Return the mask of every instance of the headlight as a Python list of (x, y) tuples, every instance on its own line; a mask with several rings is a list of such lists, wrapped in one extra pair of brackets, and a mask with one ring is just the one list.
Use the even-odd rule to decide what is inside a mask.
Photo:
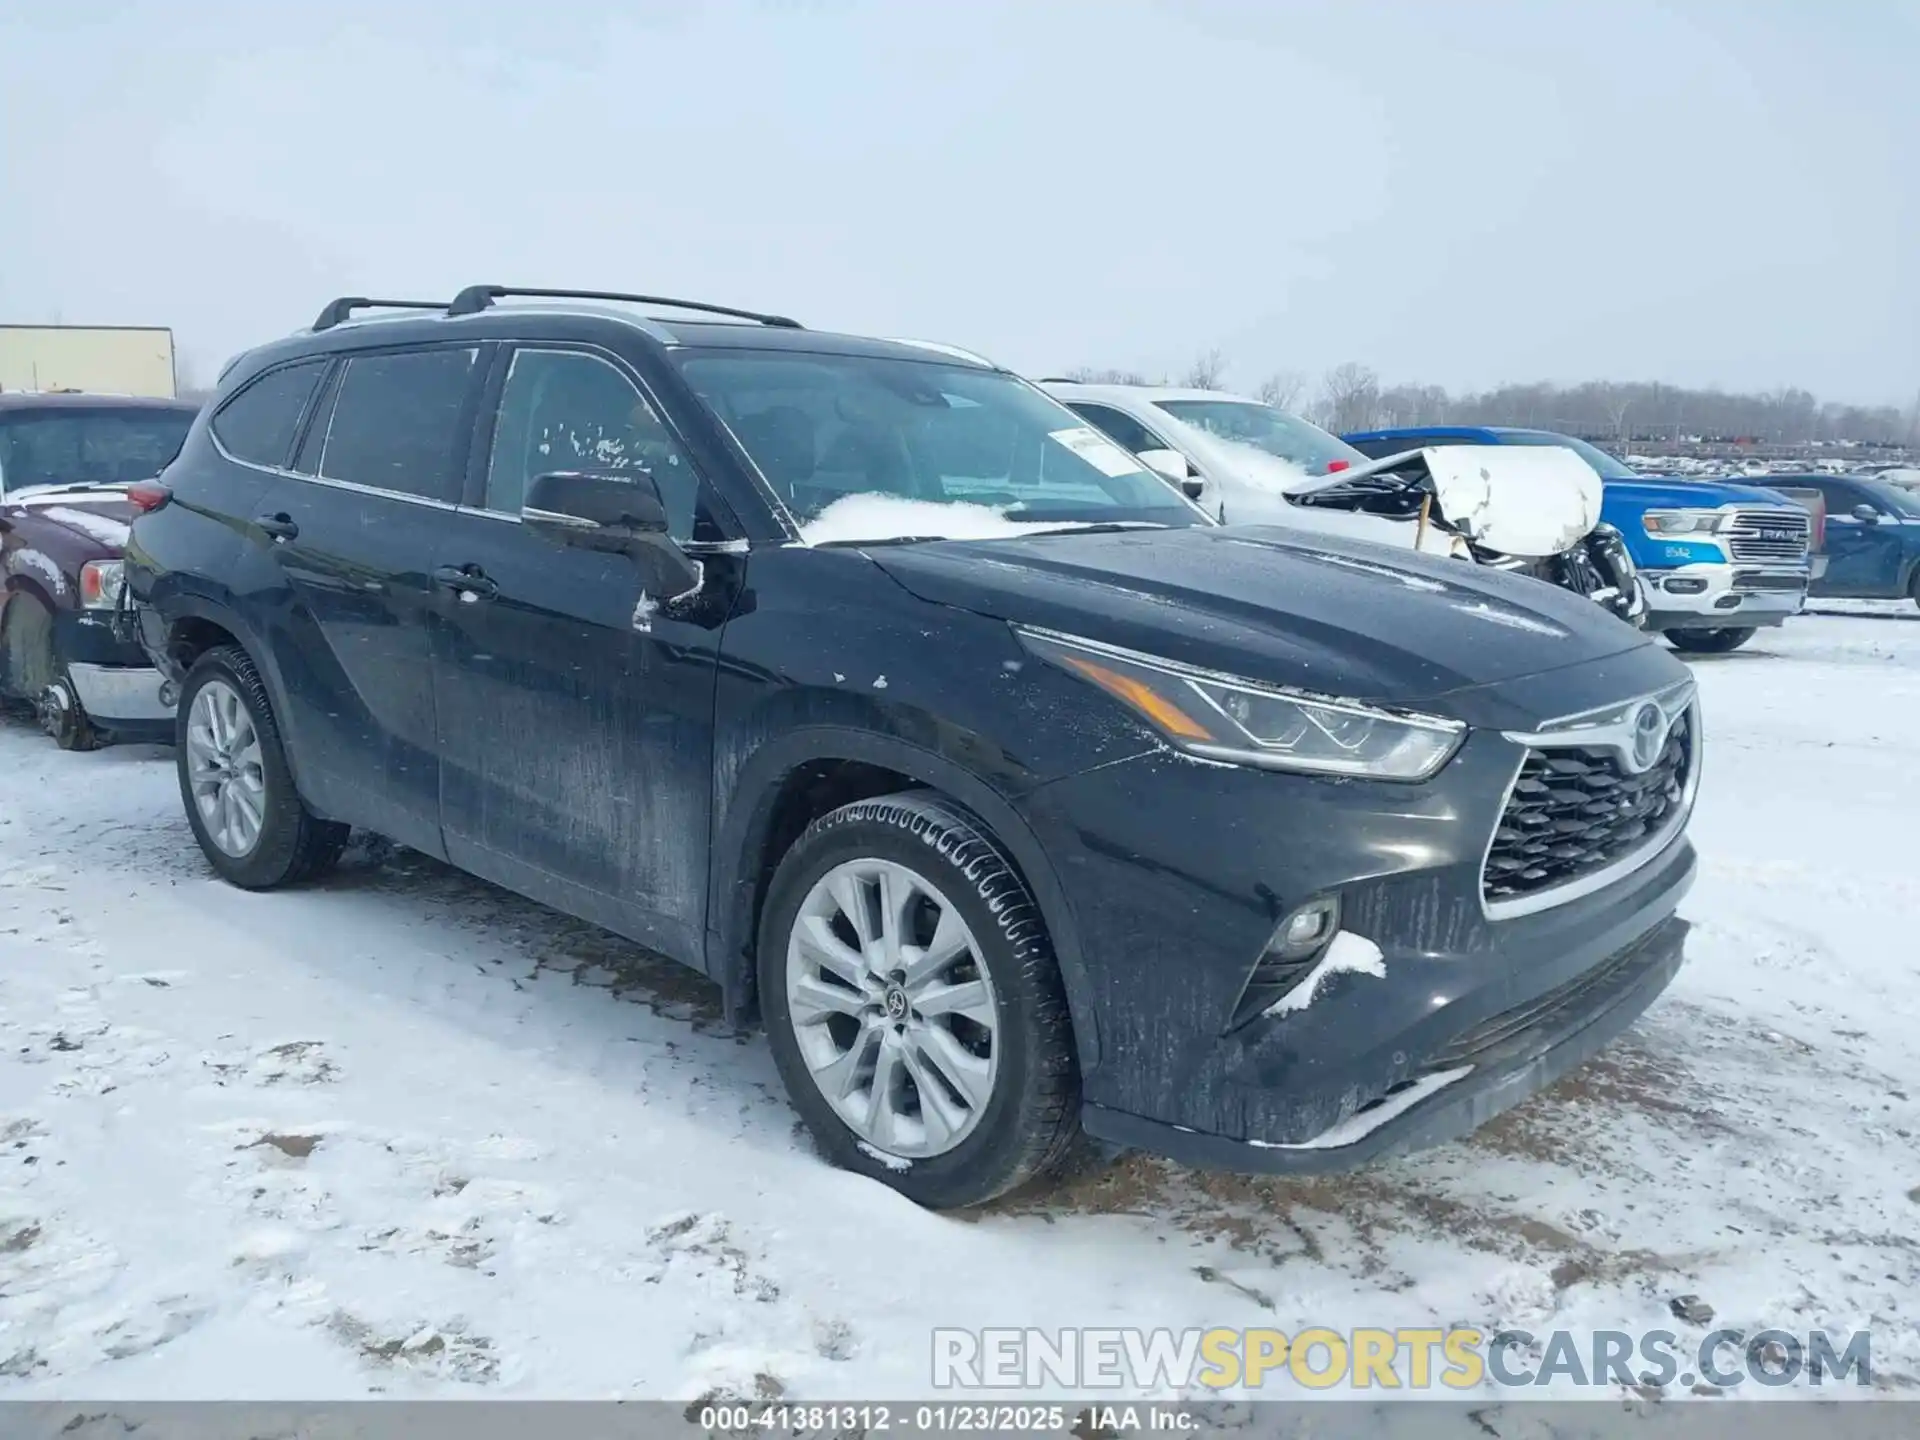
[(1718, 529), (1724, 518), (1723, 512), (1710, 510), (1647, 511), (1643, 517), (1643, 526), (1649, 535), (1676, 535), (1694, 533), (1711, 533)]
[(1015, 627), (1020, 640), (1032, 653), (1097, 685), (1129, 707), (1178, 748), (1206, 758), (1273, 769), (1419, 782), (1434, 775), (1456, 751), (1467, 728), (1457, 720), (1385, 710), (1352, 700), (1285, 690), (1062, 634)]
[(83, 608), (114, 610), (119, 605), (125, 582), (123, 562), (117, 560), (88, 562), (81, 567), (79, 579)]

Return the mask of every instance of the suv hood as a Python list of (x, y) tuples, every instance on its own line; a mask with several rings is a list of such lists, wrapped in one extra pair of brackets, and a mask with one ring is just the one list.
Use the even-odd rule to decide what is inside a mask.
[(1650, 646), (1652, 641), (1584, 598), (1526, 577), (1327, 534), (1308, 534), (1282, 527), (1208, 527), (1174, 530), (1062, 534), (986, 541), (940, 541), (865, 552), (890, 576), (918, 598), (1010, 621), (1044, 627), (1270, 683), (1392, 704), (1405, 704)]
[(1610, 506), (1626, 502), (1655, 509), (1716, 508), (1726, 505), (1792, 506), (1795, 502), (1778, 492), (1754, 486), (1713, 480), (1693, 480), (1677, 477), (1650, 477), (1644, 480), (1606, 482), (1606, 495)]

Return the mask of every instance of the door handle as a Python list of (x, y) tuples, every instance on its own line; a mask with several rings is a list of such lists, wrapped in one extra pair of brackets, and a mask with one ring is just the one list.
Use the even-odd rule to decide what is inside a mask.
[(437, 567), (433, 573), (434, 583), (458, 593), (463, 601), (471, 601), (494, 596), (498, 591), (498, 585), (477, 565), (470, 564), (463, 566), (445, 565)]
[(256, 517), (256, 523), (266, 535), (276, 542), (282, 542), (297, 538), (299, 531), (298, 525), (285, 511)]

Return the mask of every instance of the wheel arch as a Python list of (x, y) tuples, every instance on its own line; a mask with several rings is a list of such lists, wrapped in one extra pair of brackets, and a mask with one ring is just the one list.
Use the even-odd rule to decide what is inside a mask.
[[(836, 726), (812, 726), (785, 733), (757, 749), (739, 769), (722, 807), (710, 865), (706, 969), (722, 986), (727, 1013), (738, 1024), (759, 1018), (753, 949), (772, 873), (806, 822), (836, 805), (910, 788), (935, 790), (970, 816), (1007, 855), (1037, 903), (1061, 972), (1083, 1073), (1099, 1062), (1099, 1038), (1091, 987), (1072, 914), (1053, 867), (1036, 836), (1008, 799), (951, 758), (892, 736)], [(853, 781), (832, 805), (808, 804), (807, 778), (835, 766), (852, 768)], [(803, 818), (796, 827), (796, 803)]]
[(298, 789), (302, 780), (296, 746), (283, 742), (290, 733), (288, 702), (285, 687), (269, 646), (234, 608), (214, 598), (194, 593), (176, 593), (168, 598), (163, 613), (166, 620), (167, 647), (166, 656), (170, 679), (183, 682), (190, 667), (201, 655), (223, 643), (230, 643), (246, 653), (266, 688), (281, 735), (287, 764)]

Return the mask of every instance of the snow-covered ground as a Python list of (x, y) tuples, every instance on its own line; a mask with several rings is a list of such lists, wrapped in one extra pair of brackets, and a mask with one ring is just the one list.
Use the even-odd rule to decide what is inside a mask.
[(798, 1131), (761, 1038), (728, 1033), (705, 984), (590, 929), (416, 857), (363, 855), (324, 887), (250, 896), (212, 880), (184, 825), (167, 751), (63, 755), (15, 717), (0, 725), (0, 1397), (337, 1397), (383, 1395), (926, 1397), (933, 1326), (1400, 1326), (1705, 1330), (1672, 1319), (1669, 1300), (1696, 1293), (1731, 1327), (1874, 1331), (1874, 1367), (1885, 1385), (1920, 1386), (1920, 720), (1920, 613), (1867, 607), (1795, 621), (1731, 656), (1697, 663), (1712, 738), (1695, 835), (1703, 857), (1690, 962), (1668, 996), (1612, 1051), (1468, 1142), (1341, 1178), (1280, 1182), (1195, 1174), (1141, 1157), (975, 1218), (939, 1217), (820, 1163)]

